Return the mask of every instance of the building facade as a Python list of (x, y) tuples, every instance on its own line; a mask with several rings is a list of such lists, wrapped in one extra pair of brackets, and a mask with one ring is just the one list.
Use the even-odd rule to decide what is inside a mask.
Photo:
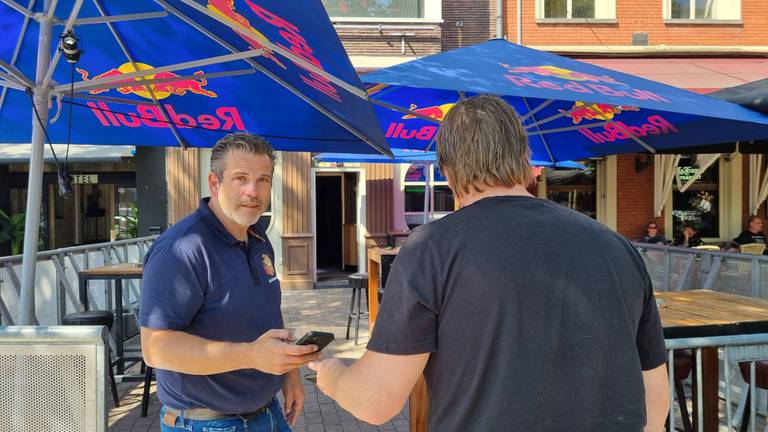
[[(768, 47), (765, 42), (768, 35), (768, 11), (760, 0), (664, 0), (653, 2), (638, 0), (506, 0), (504, 10), (505, 35), (510, 41), (572, 57), (601, 66), (705, 94), (717, 90), (768, 77)], [(642, 237), (647, 222), (654, 220), (661, 224), (668, 239), (677, 235), (683, 224), (695, 224), (706, 241), (719, 243), (734, 237), (743, 229), (749, 216), (755, 214), (765, 217), (766, 206), (759, 198), (765, 171), (765, 161), (758, 156), (735, 152), (716, 156), (700, 155), (658, 156), (631, 154), (608, 157), (596, 163), (595, 190), (604, 187), (593, 202), (597, 208), (582, 209), (571, 201), (571, 207), (594, 212), (599, 220), (631, 239)], [(675, 164), (676, 170), (664, 170), (665, 164)], [(670, 181), (673, 185), (666, 195), (664, 186)]]

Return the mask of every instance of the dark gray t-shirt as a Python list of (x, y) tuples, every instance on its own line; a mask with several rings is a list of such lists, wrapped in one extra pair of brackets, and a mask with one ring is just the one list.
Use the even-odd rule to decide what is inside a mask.
[(546, 200), (523, 196), (487, 197), (442, 219), (415, 229), (395, 260), (388, 279), (379, 316), (368, 348), (376, 352), (401, 355), (431, 353), (425, 372), (430, 399), (430, 431), (570, 431), (642, 431), (645, 423), (644, 385), (641, 371), (656, 368), (666, 360), (662, 329), (649, 278), (641, 258), (624, 238), (589, 218)]

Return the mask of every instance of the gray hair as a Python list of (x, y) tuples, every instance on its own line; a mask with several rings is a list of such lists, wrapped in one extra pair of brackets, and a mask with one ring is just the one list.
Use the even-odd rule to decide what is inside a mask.
[(269, 157), (273, 164), (273, 170), (276, 157), (274, 150), (269, 142), (264, 138), (255, 134), (245, 133), (233, 133), (225, 136), (216, 143), (212, 149), (210, 164), (210, 170), (215, 174), (218, 179), (221, 179), (225, 170), (225, 158), (229, 152), (236, 150), (259, 155), (265, 155)]
[(469, 193), (471, 188), (478, 192), (483, 192), (482, 186), (503, 186), (512, 187), (519, 185), (527, 187), (534, 182), (530, 161), (530, 151), (526, 135), (520, 120), (514, 109), (499, 97), (493, 96), (477, 96), (460, 101), (448, 112), (437, 134), (437, 161), (442, 172), (450, 175), (455, 193), (459, 196)]

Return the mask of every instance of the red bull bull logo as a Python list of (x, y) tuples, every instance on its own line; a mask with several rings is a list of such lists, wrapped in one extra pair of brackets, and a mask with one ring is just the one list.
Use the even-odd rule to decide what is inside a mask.
[(214, 12), (228, 21), (248, 30), (257, 37), (255, 39), (244, 33), (238, 31), (238, 35), (246, 41), (254, 49), (264, 49), (263, 57), (267, 58), (283, 69), (287, 69), (285, 65), (275, 57), (270, 49), (262, 45), (261, 41), (269, 41), (263, 34), (251, 26), (249, 21), (235, 10), (234, 5), (234, 0), (209, 0), (207, 7)]
[[(258, 5), (246, 0), (245, 1), (253, 13), (265, 22), (279, 29), (278, 33), (289, 46), (276, 42), (275, 44), (311, 64), (320, 70), (324, 70), (323, 66), (314, 55), (314, 50), (301, 34), (299, 28), (290, 22)], [(232, 22), (256, 35), (258, 40), (238, 31), (239, 36), (249, 43), (253, 47), (259, 49), (265, 49), (265, 55), (284, 69), (287, 68), (264, 47), (263, 42), (270, 42), (262, 33), (257, 31), (246, 18), (235, 10), (233, 0), (208, 0), (208, 8)], [(296, 62), (297, 66), (308, 73), (300, 75), (301, 81), (337, 102), (342, 102), (334, 84), (330, 80)]]
[[(450, 110), (456, 104), (452, 103), (445, 104), (433, 106), (422, 108), (417, 108), (416, 104), (411, 104), (409, 110), (421, 115), (434, 119), (441, 122)], [(413, 119), (419, 117), (409, 114), (402, 117), (402, 119)]]
[(594, 94), (608, 96), (625, 97), (637, 100), (647, 100), (666, 103), (671, 103), (670, 100), (649, 90), (638, 89), (605, 75), (600, 76), (592, 74), (574, 71), (553, 66), (530, 66), (512, 67), (507, 64), (499, 64), (507, 71), (503, 76), (517, 86), (559, 91), (567, 90), (587, 95)]
[[(189, 93), (215, 98), (218, 94), (205, 88), (207, 82), (206, 78), (194, 79), (181, 79), (179, 75), (172, 72), (158, 72), (160, 73), (147, 75), (143, 78), (138, 77), (119, 80), (110, 80), (110, 83), (124, 83), (129, 84), (115, 90), (124, 95), (133, 94), (148, 99), (153, 99), (152, 94), (159, 100), (167, 98), (172, 95), (184, 96)], [(89, 78), (89, 72), (80, 68), (76, 69), (84, 81), (94, 80), (104, 78), (116, 78), (137, 71), (153, 69), (153, 66), (142, 63), (136, 63), (136, 68), (130, 63), (124, 63), (117, 68), (113, 68), (95, 76)], [(109, 89), (97, 89), (89, 91), (90, 94), (99, 94), (109, 91)], [(164, 81), (146, 84), (140, 84), (144, 80), (168, 80)], [(198, 71), (193, 74), (199, 76), (203, 75), (203, 71)]]
[(578, 100), (570, 110), (558, 110), (573, 121), (574, 124), (578, 124), (585, 120), (599, 120), (608, 121), (613, 119), (617, 115), (627, 111), (639, 111), (639, 108), (633, 106), (617, 105), (604, 104), (600, 103), (592, 104), (587, 104)]
[(511, 67), (505, 64), (500, 64), (504, 67), (507, 68), (510, 73), (532, 73), (540, 76), (549, 77), (554, 77), (567, 80), (576, 81), (602, 82), (606, 83), (627, 85), (605, 75), (599, 76), (548, 65), (542, 66), (535, 66)]

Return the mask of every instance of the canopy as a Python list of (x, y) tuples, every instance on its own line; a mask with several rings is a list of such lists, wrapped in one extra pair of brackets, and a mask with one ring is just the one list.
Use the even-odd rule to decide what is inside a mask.
[(210, 147), (227, 132), (247, 131), (266, 136), (277, 150), (334, 151), (390, 154), (366, 95), (320, 1), (286, 2), (278, 0), (61, 0), (29, 1), (25, 6), (13, 0), (0, 0), (0, 143), (32, 143), (27, 201), (19, 324), (34, 323), (34, 285), (41, 189), (44, 139), (51, 143)]
[(502, 96), (520, 115), (527, 132), (534, 159), (551, 161), (574, 160), (630, 152), (655, 152), (669, 148), (681, 149), (690, 146), (768, 138), (768, 117), (731, 103), (553, 54), (521, 46), (502, 40), (491, 41), (426, 57), (366, 74), (361, 78), (367, 83), (387, 140), (392, 147), (430, 150), (440, 121), (459, 99), (478, 94), (490, 94)]

